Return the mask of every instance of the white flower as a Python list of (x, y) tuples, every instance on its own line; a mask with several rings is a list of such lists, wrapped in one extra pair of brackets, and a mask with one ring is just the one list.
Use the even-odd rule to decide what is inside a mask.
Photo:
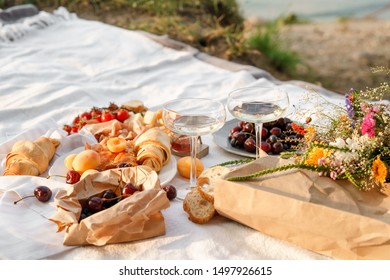
[(340, 138), (336, 138), (336, 141), (334, 142), (332, 142), (329, 144), (338, 148), (343, 148), (347, 145), (346, 144), (344, 140)]

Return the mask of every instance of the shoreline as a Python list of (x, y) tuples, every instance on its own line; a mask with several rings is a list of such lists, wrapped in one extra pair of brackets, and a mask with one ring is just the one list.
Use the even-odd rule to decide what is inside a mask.
[(388, 81), (389, 77), (384, 75), (372, 74), (371, 68), (378, 66), (390, 67), (390, 54), (385, 46), (390, 45), (390, 19), (368, 19), (366, 18), (332, 22), (328, 23), (315, 22), (287, 25), (281, 28), (280, 36), (285, 48), (296, 52), (301, 58), (303, 63), (297, 69), (299, 76), (310, 76), (311, 72), (316, 72), (319, 84), (328, 89), (340, 93), (345, 93), (351, 88), (355, 88), (361, 90), (378, 86), (382, 82)]

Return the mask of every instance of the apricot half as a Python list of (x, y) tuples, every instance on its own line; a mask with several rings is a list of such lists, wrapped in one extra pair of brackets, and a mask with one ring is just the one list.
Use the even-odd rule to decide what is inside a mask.
[[(177, 169), (179, 174), (185, 178), (190, 178), (191, 170), (191, 158), (190, 156), (187, 156), (180, 158), (177, 163)], [(203, 172), (204, 168), (204, 166), (200, 159), (196, 158), (196, 177), (197, 177)]]
[(85, 171), (89, 169), (94, 169), (99, 166), (100, 162), (100, 156), (96, 151), (90, 150), (85, 150), (76, 155), (74, 159), (73, 160), (72, 165), (73, 169), (81, 174)]
[(78, 155), (76, 154), (71, 154), (69, 155), (65, 158), (64, 163), (67, 169), (69, 170), (73, 169), (73, 162), (74, 158)]
[(117, 137), (113, 137), (115, 138), (110, 138), (107, 142), (107, 146), (109, 150), (113, 153), (118, 153), (124, 151), (126, 148), (126, 140), (123, 138)]

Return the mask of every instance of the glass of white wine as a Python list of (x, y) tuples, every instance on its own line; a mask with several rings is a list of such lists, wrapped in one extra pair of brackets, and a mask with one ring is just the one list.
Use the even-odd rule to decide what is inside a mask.
[(225, 107), (221, 102), (209, 99), (201, 98), (182, 98), (169, 101), (163, 104), (163, 110), (162, 117), (165, 125), (168, 129), (177, 134), (190, 136), (191, 155), (190, 174), (190, 186), (186, 190), (196, 187), (197, 182), (196, 173), (196, 165), (197, 145), (198, 137), (207, 134), (212, 133), (220, 129), (224, 125), (226, 118), (226, 112)]
[(230, 113), (239, 120), (248, 122), (255, 123), (256, 145), (256, 158), (260, 158), (261, 138), (263, 123), (273, 121), (283, 116), (287, 111), (289, 107), (289, 98), (287, 92), (277, 86), (272, 87), (253, 86), (249, 87), (237, 88), (228, 94), (227, 107)]

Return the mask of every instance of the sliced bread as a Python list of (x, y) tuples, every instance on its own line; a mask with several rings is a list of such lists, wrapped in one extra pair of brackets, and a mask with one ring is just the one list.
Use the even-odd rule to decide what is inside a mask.
[(188, 213), (190, 220), (195, 223), (202, 224), (206, 223), (211, 220), (214, 216), (216, 212), (213, 203), (209, 202), (209, 201), (204, 199), (201, 195), (197, 188), (195, 188), (188, 192), (183, 202), (183, 207), (184, 211)]
[(227, 167), (221, 166), (215, 166), (208, 169), (207, 169), (202, 172), (197, 180), (197, 188), (201, 196), (206, 200), (212, 203), (214, 203), (214, 182), (219, 178), (220, 178), (231, 171), (231, 169)]

